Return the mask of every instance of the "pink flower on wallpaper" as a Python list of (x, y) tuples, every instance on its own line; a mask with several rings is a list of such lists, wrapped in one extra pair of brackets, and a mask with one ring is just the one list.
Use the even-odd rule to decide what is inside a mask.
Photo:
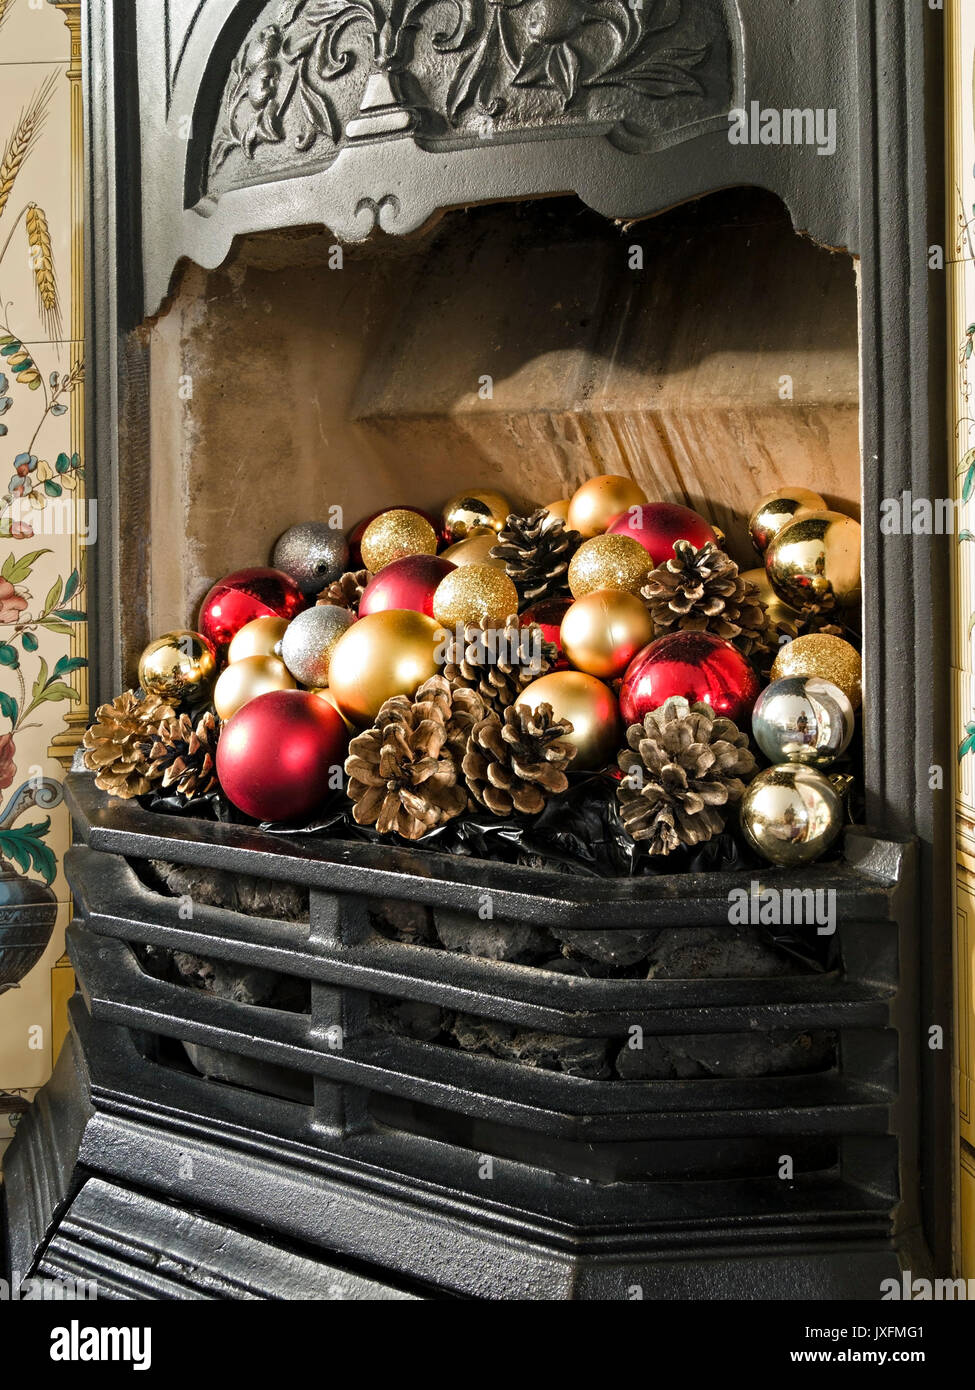
[(14, 754), (15, 750), (13, 737), (9, 732), (0, 736), (0, 791), (6, 790), (14, 780), (15, 773)]
[(17, 622), (21, 613), (27, 608), (27, 600), (17, 593), (15, 587), (7, 580), (0, 577), (0, 624), (13, 624)]
[(31, 539), (34, 535), (33, 527), (29, 524), (14, 520), (11, 524), (11, 536), (15, 539)]

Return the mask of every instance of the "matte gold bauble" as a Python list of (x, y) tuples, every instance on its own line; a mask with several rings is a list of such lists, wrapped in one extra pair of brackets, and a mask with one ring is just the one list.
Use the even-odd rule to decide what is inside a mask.
[(654, 638), (654, 625), (647, 606), (634, 594), (611, 590), (597, 590), (574, 601), (566, 613), (560, 629), (560, 644), (572, 665), (582, 671), (605, 680), (622, 675), (636, 654)]
[(433, 596), (433, 613), (437, 621), (450, 629), (459, 624), (478, 624), (482, 622), (502, 626), (507, 617), (518, 612), (519, 601), (515, 585), (505, 572), (493, 566), (469, 564), (459, 567), (442, 579)]
[(573, 597), (578, 598), (601, 589), (608, 589), (636, 593), (645, 581), (653, 562), (645, 549), (633, 537), (617, 535), (598, 535), (584, 542), (575, 553), (569, 565), (568, 582)]
[(227, 666), (217, 681), (213, 695), (213, 701), (217, 713), (222, 720), (228, 720), (250, 700), (268, 692), (295, 689), (296, 683), (280, 660), (273, 656), (256, 655), (244, 658)]
[(568, 516), (571, 499), (565, 498), (545, 504), (544, 509), (548, 514), (554, 518), (561, 520), (568, 525)]
[(506, 519), (512, 509), (508, 499), (498, 492), (482, 489), (474, 489), (458, 493), (445, 505), (442, 515), (443, 528), (447, 539), (452, 542), (460, 541), (466, 538), (473, 532), (485, 527), (498, 534), (503, 527)]
[(816, 677), (830, 682), (846, 694), (855, 711), (860, 707), (862, 696), (862, 661), (855, 648), (842, 638), (825, 634), (809, 634), (800, 637), (782, 647), (772, 667), (771, 676), (773, 681), (791, 677)]
[(356, 727), (346, 716), (341, 709), (335, 696), (327, 687), (313, 689), (311, 693), (322, 699), (327, 703), (332, 706), (341, 717), (346, 728), (351, 733), (356, 732)]
[(208, 686), (216, 671), (216, 661), (214, 649), (206, 638), (191, 630), (177, 630), (167, 633), (150, 643), (141, 655), (139, 663), (139, 683), (146, 692), (174, 704), (198, 695)]
[(769, 544), (784, 527), (810, 511), (823, 510), (827, 507), (825, 500), (817, 493), (803, 487), (785, 487), (764, 496), (753, 510), (749, 519), (749, 531), (754, 545), (760, 555), (764, 555)]
[(771, 542), (766, 553), (766, 570), (772, 587), (782, 600), (803, 614), (827, 612), (856, 606), (860, 600), (861, 573), (860, 562), (861, 534), (859, 523), (844, 515), (830, 511), (817, 511), (791, 522)]
[(252, 656), (273, 656), (277, 645), (281, 640), (288, 626), (288, 620), (277, 617), (268, 616), (256, 619), (248, 623), (239, 631), (230, 644), (227, 656), (229, 664)]
[(587, 539), (605, 532), (612, 521), (630, 507), (644, 505), (648, 500), (643, 490), (630, 478), (618, 475), (602, 475), (583, 483), (570, 500), (568, 511), (568, 526)]
[(417, 554), (435, 555), (437, 550), (437, 537), (433, 525), (416, 512), (404, 509), (392, 509), (382, 513), (371, 521), (362, 536), (360, 546), (363, 566), (374, 575), (393, 561)]
[(385, 700), (396, 695), (412, 695), (423, 682), (437, 673), (438, 667), (435, 654), (441, 631), (437, 621), (413, 610), (386, 610), (358, 619), (339, 640), (332, 652), (329, 667), (329, 689), (341, 713), (357, 725), (364, 726), (372, 722)]
[(574, 769), (595, 769), (614, 761), (623, 737), (622, 727), (616, 697), (606, 684), (588, 674), (575, 671), (562, 671), (548, 674), (531, 683), (516, 700), (516, 706), (535, 710), (542, 704), (550, 705), (557, 720), (567, 719), (572, 725), (572, 732), (563, 737), (579, 751), (572, 765)]
[(441, 558), (448, 560), (456, 566), (481, 565), (489, 565), (505, 571), (505, 561), (490, 558), (490, 552), (498, 543), (498, 535), (494, 530), (484, 527), (474, 532), (465, 539), (450, 546), (442, 552)]
[(800, 615), (781, 600), (772, 588), (767, 573), (763, 567), (741, 572), (740, 578), (755, 585), (758, 590), (759, 600), (766, 605), (769, 618), (773, 624), (780, 623), (795, 623)]

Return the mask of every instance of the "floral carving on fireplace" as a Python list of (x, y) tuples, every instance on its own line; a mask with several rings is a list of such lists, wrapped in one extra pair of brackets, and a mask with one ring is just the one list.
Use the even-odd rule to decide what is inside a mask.
[(410, 134), (436, 142), (460, 137), (485, 139), (560, 126), (625, 134), (628, 145), (641, 148), (730, 108), (733, 88), (731, 36), (722, 0), (429, 0), (288, 0), (270, 23), (266, 10), (233, 59), (209, 159), (211, 181), (249, 182), (248, 165), (263, 176), (270, 168), (333, 157), (344, 143)]

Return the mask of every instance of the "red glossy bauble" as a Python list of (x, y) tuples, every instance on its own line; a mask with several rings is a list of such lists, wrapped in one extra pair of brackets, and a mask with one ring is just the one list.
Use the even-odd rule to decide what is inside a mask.
[(566, 613), (574, 601), (570, 596), (545, 599), (522, 612), (518, 621), (522, 627), (535, 623), (542, 629), (543, 640), (556, 646), (559, 654), (558, 661), (553, 669), (567, 669), (569, 664), (561, 644), (561, 625)]
[(258, 618), (279, 617), (289, 622), (310, 603), (292, 579), (281, 571), (271, 568), (257, 567), (237, 571), (225, 577), (211, 588), (202, 603), (197, 628), (222, 655), (241, 628)]
[(221, 787), (231, 802), (246, 814), (260, 821), (286, 821), (310, 814), (328, 798), (333, 771), (343, 763), (347, 740), (347, 727), (335, 707), (310, 692), (280, 689), (252, 698), (223, 726), (217, 747), (216, 768)]
[(749, 715), (760, 690), (760, 683), (750, 663), (731, 643), (706, 633), (679, 632), (658, 638), (636, 654), (625, 673), (620, 692), (620, 707), (626, 726), (641, 722), (646, 713), (658, 708), (670, 697), (683, 696), (691, 703), (700, 702), (709, 704), (719, 716), (725, 716), (739, 724)]
[(433, 555), (413, 555), (389, 563), (367, 585), (361, 598), (358, 611), (360, 617), (388, 610), (412, 610), (433, 618), (433, 595), (441, 580), (457, 567), (450, 561)]
[(684, 506), (668, 503), (651, 503), (643, 506), (630, 508), (615, 519), (608, 528), (608, 534), (627, 535), (638, 541), (651, 556), (655, 566), (673, 558), (673, 547), (676, 540), (687, 539), (697, 550), (708, 542), (717, 542), (716, 534), (707, 521), (697, 513)]
[(422, 509), (404, 504), (382, 508), (359, 521), (348, 535), (347, 539), (350, 554), (349, 569), (356, 570), (362, 568), (361, 541), (365, 531), (371, 522), (388, 510), (405, 510), (415, 512), (426, 519), (434, 529), (440, 544), (445, 540), (441, 519)]

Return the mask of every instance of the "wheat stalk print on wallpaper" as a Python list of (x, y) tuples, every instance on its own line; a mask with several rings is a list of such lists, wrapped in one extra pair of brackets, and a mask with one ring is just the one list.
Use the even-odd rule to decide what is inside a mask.
[(64, 1006), (73, 981), (62, 951), (69, 895), (60, 865), (69, 834), (60, 781), (87, 718), (86, 552), (96, 535), (95, 510), (87, 504), (83, 455), (84, 349), (81, 175), (80, 4), (51, 0), (0, 0), (0, 1153), (53, 1064), (63, 1033)]

